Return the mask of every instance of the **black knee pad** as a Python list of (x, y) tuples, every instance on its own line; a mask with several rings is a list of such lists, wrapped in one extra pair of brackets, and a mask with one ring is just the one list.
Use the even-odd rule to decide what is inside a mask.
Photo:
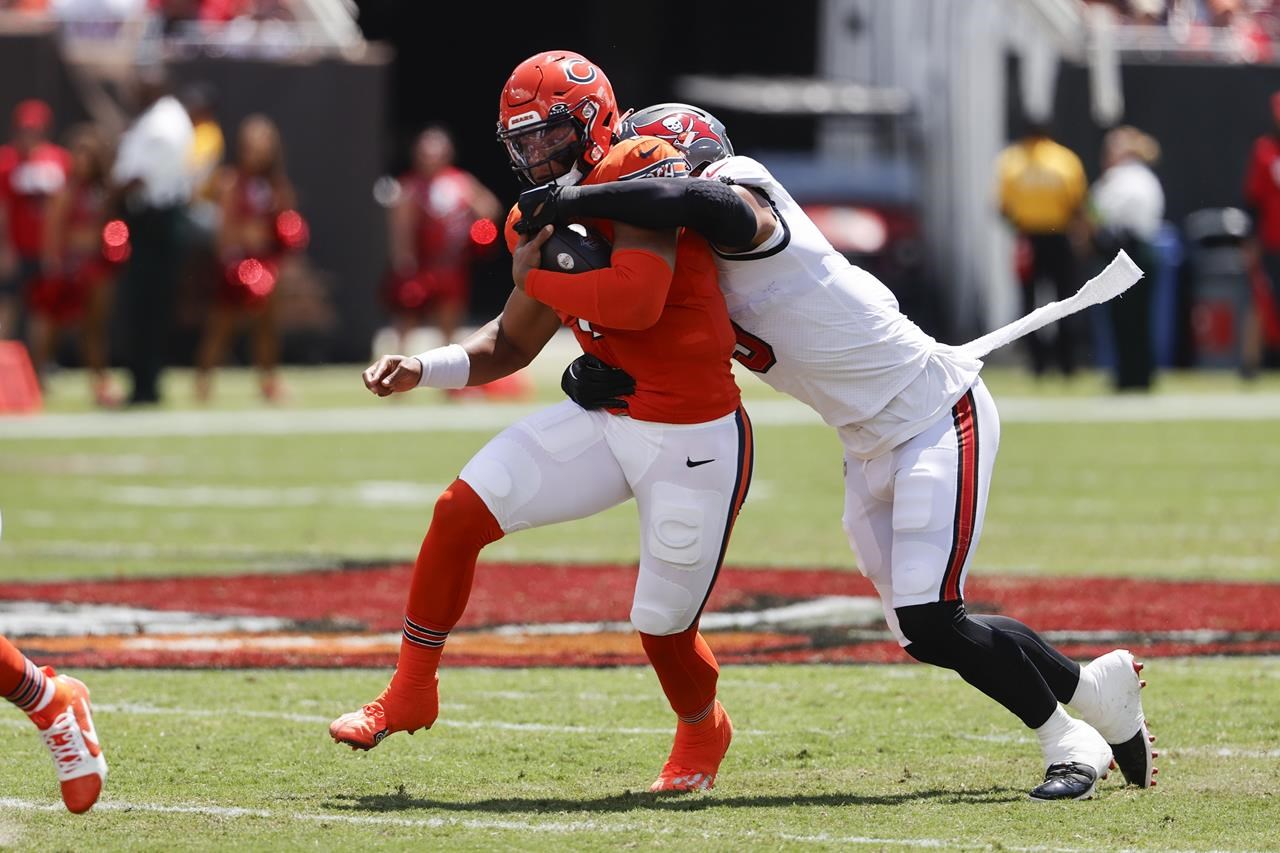
[(967, 618), (962, 601), (943, 601), (895, 608), (901, 631), (910, 644), (904, 648), (914, 658), (922, 662), (950, 668), (955, 666), (954, 656), (963, 639), (959, 630)]
[(912, 644), (921, 643), (928, 645), (946, 641), (954, 636), (957, 629), (957, 624), (965, 618), (963, 603), (959, 601), (941, 601), (927, 604), (899, 607), (894, 609), (902, 633)]
[(1000, 630), (997, 622), (1005, 618), (969, 617), (962, 601), (950, 601), (895, 608), (903, 635), (911, 642), (905, 650), (918, 660), (958, 670), (987, 660), (991, 653), (1019, 656), (1023, 655), (1014, 637)]

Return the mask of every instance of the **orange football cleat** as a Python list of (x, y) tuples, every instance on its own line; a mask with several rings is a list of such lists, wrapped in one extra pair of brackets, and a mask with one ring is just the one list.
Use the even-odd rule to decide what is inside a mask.
[(731, 743), (733, 730), (730, 718), (718, 700), (714, 704), (710, 721), (694, 724), (679, 721), (672, 750), (658, 777), (649, 788), (651, 792), (675, 791), (680, 792), (708, 790), (714, 786), (719, 766)]
[[(419, 729), (429, 729), (438, 715), (438, 677), (433, 683), (429, 696), (417, 697), (411, 702), (399, 702), (393, 699), (390, 685), (375, 701), (366, 704), (360, 709), (340, 716), (329, 725), (329, 733), (335, 742), (347, 744), (354, 749), (368, 750), (378, 745), (387, 735), (401, 731), (412, 733)], [(399, 711), (404, 707), (413, 709), (405, 714)]]
[(69, 811), (79, 814), (88, 811), (97, 801), (107, 773), (107, 764), (92, 721), (88, 689), (81, 681), (66, 675), (57, 675), (52, 667), (46, 666), (41, 671), (56, 684), (52, 701), (43, 710), (28, 714), (52, 755), (60, 783), (62, 799)]

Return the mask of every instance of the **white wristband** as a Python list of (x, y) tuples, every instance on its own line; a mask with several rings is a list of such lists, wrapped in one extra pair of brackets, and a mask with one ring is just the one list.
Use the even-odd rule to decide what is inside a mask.
[(422, 373), (417, 387), (429, 387), (445, 389), (453, 389), (465, 387), (469, 379), (470, 369), (469, 355), (461, 345), (453, 344), (443, 347), (438, 347), (414, 356), (422, 366)]

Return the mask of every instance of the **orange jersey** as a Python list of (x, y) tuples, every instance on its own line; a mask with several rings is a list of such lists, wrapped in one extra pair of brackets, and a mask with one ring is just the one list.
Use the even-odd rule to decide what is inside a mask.
[[(629, 409), (614, 411), (640, 420), (664, 423), (702, 423), (735, 412), (741, 400), (730, 363), (737, 342), (719, 286), (714, 257), (706, 239), (684, 228), (678, 240), (674, 274), (659, 322), (644, 330), (619, 330), (596, 326), (558, 311), (561, 321), (573, 331), (583, 351), (626, 371), (636, 382), (636, 392), (628, 398)], [(616, 144), (584, 181), (584, 185), (649, 176), (670, 176), (688, 171), (684, 157), (669, 143), (653, 137), (635, 137)], [(505, 224), (508, 247), (514, 250), (519, 237), (513, 229), (521, 216), (514, 206)], [(612, 242), (614, 233), (612, 221), (591, 219), (585, 223)]]

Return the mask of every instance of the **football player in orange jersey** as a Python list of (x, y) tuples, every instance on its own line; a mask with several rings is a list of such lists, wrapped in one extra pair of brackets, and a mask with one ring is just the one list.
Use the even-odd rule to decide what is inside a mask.
[(0, 694), (28, 715), (37, 728), (54, 761), (65, 806), (74, 813), (85, 813), (96, 803), (107, 772), (106, 762), (94, 728), (89, 702), (89, 692), (82, 682), (69, 676), (56, 674), (52, 667), (39, 667), (25, 656), (4, 636), (0, 634)]
[[(677, 720), (672, 751), (650, 790), (681, 791), (711, 789), (732, 736), (732, 722), (716, 697), (718, 663), (697, 626), (722, 562), (735, 518), (747, 494), (753, 462), (752, 435), (730, 364), (736, 341), (706, 240), (691, 231), (657, 231), (601, 221), (588, 222), (612, 243), (611, 267), (572, 275), (539, 269), (540, 250), (552, 229), (519, 239), (513, 229), (519, 213), (514, 208), (506, 226), (515, 286), (501, 315), (464, 341), (413, 356), (385, 355), (363, 373), (364, 384), (379, 397), (420, 387), (453, 388), (489, 382), (527, 366), (563, 324), (571, 329), (585, 352), (624, 368), (635, 380), (635, 392), (612, 408), (586, 411), (571, 400), (549, 407), (507, 428), (475, 455), (439, 498), (414, 568), (397, 668), (380, 697), (330, 724), (331, 737), (354, 748), (370, 749), (391, 733), (430, 727), (438, 715), (438, 666), (447, 638), (466, 607), (479, 550), (508, 533), (594, 514), (634, 497), (642, 530), (638, 571), (630, 617)], [(689, 169), (681, 153), (662, 139), (638, 138), (614, 145), (619, 113), (610, 83), (601, 68), (573, 51), (546, 51), (518, 64), (501, 92), (498, 134), (519, 177), (530, 186), (553, 180), (567, 184), (677, 174)]]

